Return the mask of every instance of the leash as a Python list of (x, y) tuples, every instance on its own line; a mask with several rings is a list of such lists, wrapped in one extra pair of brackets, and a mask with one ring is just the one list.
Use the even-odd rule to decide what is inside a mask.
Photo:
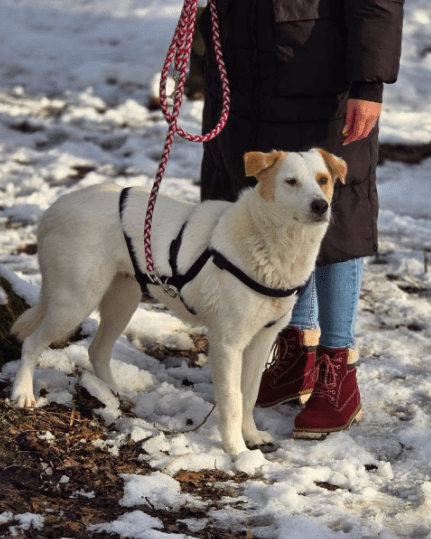
[[(213, 42), (222, 84), (223, 96), (222, 110), (220, 120), (214, 129), (206, 135), (201, 136), (189, 134), (179, 127), (177, 121), (182, 101), (188, 64), (191, 50), (198, 0), (185, 0), (183, 7), (162, 71), (160, 85), (160, 100), (163, 113), (169, 125), (162, 157), (150, 195), (147, 206), (144, 230), (144, 246), (146, 261), (146, 268), (148, 277), (152, 283), (162, 286), (165, 291), (171, 295), (175, 294), (175, 291), (165, 284), (155, 270), (151, 246), (151, 239), (152, 217), (159, 189), (166, 167), (175, 133), (192, 142), (206, 142), (216, 137), (222, 130), (226, 124), (229, 115), (230, 97), (229, 83), (221, 49), (218, 18), (215, 0), (209, 0), (212, 26)], [(175, 89), (173, 95), (174, 100), (172, 112), (168, 110), (166, 87), (169, 71), (174, 63), (174, 71)]]

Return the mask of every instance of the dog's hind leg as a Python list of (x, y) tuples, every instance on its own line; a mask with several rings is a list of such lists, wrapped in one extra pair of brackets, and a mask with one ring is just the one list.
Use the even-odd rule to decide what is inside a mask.
[(100, 324), (92, 343), (89, 348), (89, 357), (94, 369), (95, 374), (108, 385), (115, 394), (118, 393), (118, 388), (111, 371), (110, 364), (112, 349), (115, 342), (119, 336), (126, 327), (137, 307), (141, 297), (141, 292), (140, 287), (135, 278), (123, 273), (117, 273), (103, 297), (99, 305), (99, 309), (101, 317)]
[(71, 296), (67, 298), (59, 293), (59, 297), (54, 299), (46, 308), (38, 326), (29, 336), (24, 339), (20, 364), (14, 382), (11, 399), (16, 407), (30, 407), (34, 405), (36, 401), (34, 396), (33, 385), (33, 377), (39, 356), (51, 343), (62, 339), (73, 331), (79, 324), (94, 308), (81, 306), (78, 301)]
[(33, 333), (39, 326), (45, 314), (45, 308), (43, 304), (39, 301), (36, 305), (23, 312), (19, 317), (14, 323), (10, 331), (14, 335), (21, 341), (24, 341), (24, 339)]
[(275, 439), (267, 432), (258, 430), (254, 422), (253, 412), (259, 389), (262, 374), (265, 364), (269, 357), (270, 351), (280, 329), (278, 325), (268, 328), (262, 328), (255, 336), (244, 352), (241, 386), (243, 398), (243, 417), (242, 430), (245, 441), (251, 445), (258, 445), (271, 442)]

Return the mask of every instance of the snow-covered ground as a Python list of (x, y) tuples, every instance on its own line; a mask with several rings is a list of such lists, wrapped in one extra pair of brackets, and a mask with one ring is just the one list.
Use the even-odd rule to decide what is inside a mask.
[[(87, 355), (88, 339), (43, 354), (36, 375), (36, 396), (43, 388), (49, 392), (37, 402), (41, 407), (49, 400), (70, 403), (77, 378), (67, 376), (77, 368), (84, 373), (78, 381), (106, 404), (102, 415), (119, 429), (104, 444), (109, 451), (116, 452), (129, 435), (142, 443), (142, 456), (155, 470), (150, 476), (126, 475), (122, 505), (131, 510), (119, 520), (96, 525), (102, 537), (112, 531), (124, 537), (186, 539), (184, 535), (159, 533), (160, 522), (133, 508), (147, 497), (155, 507), (205, 506), (204, 502), (180, 493), (179, 483), (172, 477), (178, 470), (213, 469), (248, 472), (249, 480), (242, 484), (237, 497), (220, 499), (221, 509), (208, 511), (207, 518), (218, 526), (232, 531), (250, 529), (255, 537), (271, 539), (358, 538), (431, 538), (431, 270), (425, 273), (425, 257), (431, 254), (431, 160), (412, 166), (387, 161), (379, 168), (380, 214), (380, 257), (366, 264), (358, 324), (361, 353), (359, 380), (365, 413), (363, 421), (348, 432), (335, 434), (320, 442), (292, 440), (291, 431), (298, 408), (286, 405), (274, 410), (256, 410), (257, 424), (272, 432), (280, 448), (264, 457), (259, 451), (234, 463), (222, 450), (214, 412), (197, 431), (166, 436), (161, 430), (187, 431), (205, 418), (214, 403), (206, 357), (202, 355), (199, 369), (177, 359), (161, 362), (143, 353), (143, 343), (160, 343), (171, 348), (190, 349), (193, 331), (157, 305), (142, 304), (114, 349), (113, 367), (123, 387), (134, 394), (134, 419), (120, 415), (119, 403), (92, 374)], [(98, 182), (115, 182), (121, 185), (151, 185), (162, 150), (166, 125), (160, 112), (146, 108), (155, 77), (160, 69), (182, 5), (176, 0), (75, 0), (0, 0), (0, 271), (32, 304), (41, 283), (36, 257), (18, 249), (36, 241), (35, 226), (42, 212), (61, 194)], [(428, 0), (410, 0), (407, 4), (400, 82), (385, 89), (385, 104), (381, 122), (381, 142), (431, 143), (431, 6)], [(176, 139), (161, 190), (196, 202), (199, 198), (198, 178), (202, 147)], [(200, 132), (201, 103), (184, 102), (181, 124), (196, 133)], [(22, 529), (31, 524), (43, 531), (43, 515), (22, 515)], [(12, 381), (18, 364), (10, 361), (0, 376)], [(97, 314), (83, 324), (86, 333), (93, 336), (97, 322)], [(207, 522), (189, 520), (190, 533), (205, 526)], [(325, 482), (340, 487), (331, 492), (317, 485)], [(12, 513), (0, 514), (0, 523), (12, 521)]]

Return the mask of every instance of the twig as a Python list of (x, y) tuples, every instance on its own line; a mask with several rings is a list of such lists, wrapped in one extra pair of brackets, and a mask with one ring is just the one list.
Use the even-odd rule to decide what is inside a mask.
[(164, 430), (160, 428), (154, 423), (153, 424), (154, 427), (160, 432), (161, 432), (166, 435), (173, 435), (184, 434), (189, 432), (193, 432), (199, 429), (207, 420), (216, 407), (216, 404), (214, 404), (213, 407), (207, 415), (202, 421), (202, 422), (195, 427), (191, 429), (183, 431), (169, 430)]
[(183, 458), (184, 457), (191, 454), (191, 452), (180, 455), (178, 455), (174, 457), (165, 464), (161, 471), (163, 473), (167, 473), (169, 467), (176, 461)]
[(408, 265), (406, 262), (406, 275), (411, 282), (416, 286), (418, 290), (426, 290), (426, 287), (417, 279), (412, 276), (409, 271)]
[(77, 409), (75, 405), (74, 405), (72, 409), (70, 417), (69, 425), (70, 429), (74, 424), (76, 416), (77, 415), (79, 414), (80, 416), (80, 412), (77, 412)]
[(148, 497), (145, 497), (145, 499), (152, 509), (154, 511), (155, 509), (154, 505), (151, 503)]

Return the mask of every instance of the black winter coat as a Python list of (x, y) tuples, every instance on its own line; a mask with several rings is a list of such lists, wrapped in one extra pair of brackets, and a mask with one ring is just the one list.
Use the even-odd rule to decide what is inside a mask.
[[(287, 151), (302, 151), (317, 146), (344, 158), (349, 169), (345, 187), (338, 183), (333, 200), (333, 219), (323, 243), (318, 264), (325, 265), (374, 254), (377, 250), (377, 224), (378, 204), (375, 173), (378, 154), (378, 126), (374, 128), (367, 139), (342, 146), (347, 99), (355, 98), (381, 102), (384, 83), (396, 82), (399, 65), (404, 0), (217, 0), (222, 46), (231, 88), (231, 106), (228, 124), (217, 138), (205, 144), (201, 178), (203, 199), (224, 199), (234, 201), (242, 189), (254, 183), (244, 175), (243, 154), (250, 150), (268, 151), (279, 149)], [(203, 133), (210, 131), (219, 120), (221, 105), (221, 86), (212, 43), (210, 17), (207, 7), (201, 19), (201, 30), (206, 43), (205, 80), (205, 95)]]

